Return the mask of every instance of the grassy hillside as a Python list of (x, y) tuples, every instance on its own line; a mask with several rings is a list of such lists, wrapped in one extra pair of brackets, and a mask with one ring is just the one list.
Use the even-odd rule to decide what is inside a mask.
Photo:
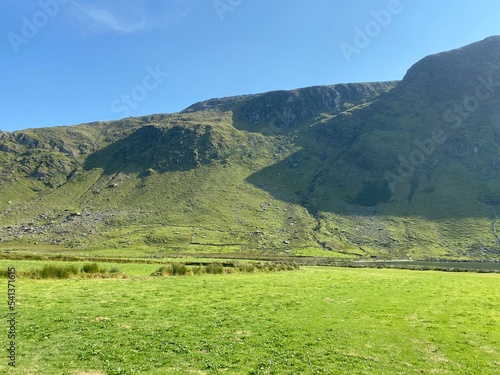
[[(96, 250), (115, 249), (119, 253), (141, 249), (149, 254), (172, 251), (197, 252), (251, 252), (260, 251), (283, 252), (324, 250), (313, 234), (318, 221), (298, 202), (287, 202), (289, 193), (285, 190), (276, 197), (250, 182), (251, 176), (283, 160), (301, 149), (296, 141), (315, 120), (329, 104), (333, 113), (350, 106), (362, 103), (393, 87), (395, 83), (377, 84), (341, 85), (341, 90), (346, 91), (346, 102), (332, 87), (327, 87), (325, 97), (338, 96), (321, 108), (309, 109), (314, 116), (306, 125), (301, 120), (291, 129), (278, 121), (289, 115), (281, 116), (271, 106), (270, 120), (258, 109), (265, 120), (258, 122), (248, 121), (243, 114), (263, 97), (251, 98), (233, 111), (203, 107), (199, 112), (188, 109), (184, 113), (85, 125), (66, 128), (35, 129), (4, 135), (1, 155), (6, 161), (2, 176), (2, 239), (4, 248), (25, 249), (49, 244), (71, 249)], [(287, 182), (287, 171), (283, 170), (283, 176), (279, 173), (264, 177), (260, 182), (275, 185)], [(305, 89), (305, 108), (311, 103), (309, 89)], [(274, 96), (287, 93), (271, 93), (267, 101), (273, 104)], [(300, 102), (302, 90), (291, 93)], [(323, 88), (313, 88), (314, 92), (322, 93)]]
[(498, 88), (500, 84), (500, 38), (494, 37), (463, 48), (425, 58), (413, 66), (401, 82), (335, 85), (211, 100), (195, 104), (180, 113), (66, 127), (27, 130), (0, 134), (0, 249), (28, 251), (41, 247), (62, 251), (113, 252), (123, 254), (270, 252), (360, 257), (494, 259), (500, 258), (500, 238), (496, 227), (500, 204), (500, 148)]

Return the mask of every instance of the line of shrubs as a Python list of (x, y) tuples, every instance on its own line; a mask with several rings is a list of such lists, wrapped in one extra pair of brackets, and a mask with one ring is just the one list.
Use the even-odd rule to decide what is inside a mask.
[(222, 263), (215, 262), (207, 264), (203, 264), (188, 266), (184, 263), (173, 262), (161, 267), (150, 275), (153, 276), (181, 276), (188, 275), (211, 274), (219, 274), (239, 272), (245, 273), (295, 270), (300, 268), (300, 266), (293, 262), (264, 262), (252, 263), (240, 262), (223, 265)]
[(451, 267), (437, 266), (415, 265), (392, 264), (362, 263), (346, 263), (338, 266), (340, 267), (355, 268), (366, 268), (389, 269), (414, 270), (419, 271), (430, 271), (453, 272), (462, 272), (485, 273), (500, 273), (500, 270), (486, 269), (467, 268)]
[[(35, 279), (67, 279), (74, 276), (77, 276), (89, 278), (125, 278), (124, 274), (114, 267), (109, 270), (102, 267), (97, 263), (86, 263), (80, 268), (74, 265), (59, 265), (49, 264), (45, 265), (41, 268), (37, 268), (26, 272), (19, 272), (16, 274), (20, 277)], [(1, 270), (0, 273), (0, 277), (7, 277), (6, 271)]]

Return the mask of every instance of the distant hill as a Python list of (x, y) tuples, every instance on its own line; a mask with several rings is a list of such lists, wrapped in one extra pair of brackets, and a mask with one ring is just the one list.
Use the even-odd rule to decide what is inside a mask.
[(235, 252), (304, 254), (348, 257), (499, 259), (500, 239), (496, 225), (500, 202), (500, 37), (495, 36), (459, 49), (428, 56), (411, 67), (401, 82), (342, 84), (217, 99), (194, 104), (180, 113), (154, 115), (108, 122), (0, 133), (0, 249), (42, 248), (120, 254), (204, 253)]

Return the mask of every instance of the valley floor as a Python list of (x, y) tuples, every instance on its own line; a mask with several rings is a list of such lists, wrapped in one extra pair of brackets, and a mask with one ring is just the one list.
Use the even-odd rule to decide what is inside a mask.
[[(115, 264), (130, 277), (123, 279), (83, 279), (49, 280), (17, 279), (17, 368), (9, 369), (5, 356), (0, 365), (0, 373), (17, 374), (278, 374), (496, 374), (500, 371), (500, 276), (495, 274), (424, 272), (418, 271), (305, 267), (295, 271), (174, 277), (148, 277), (158, 264)], [(34, 266), (27, 261), (0, 260), (1, 269), (14, 266), (21, 272)], [(5, 348), (8, 341), (5, 334), (1, 341)]]

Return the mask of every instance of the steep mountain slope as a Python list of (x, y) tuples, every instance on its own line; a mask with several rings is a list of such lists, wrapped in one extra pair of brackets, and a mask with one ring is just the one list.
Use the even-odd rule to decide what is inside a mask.
[[(306, 138), (303, 151), (251, 178), (255, 183), (264, 175), (283, 168), (289, 161), (302, 166), (305, 171), (316, 171), (307, 176), (307, 187), (296, 178), (301, 203), (320, 218), (320, 236), (331, 248), (336, 248), (338, 243), (355, 242), (370, 253), (369, 248), (383, 248), (393, 254), (406, 255), (445, 256), (454, 255), (485, 257), (498, 255), (498, 236), (494, 227), (498, 208), (500, 187), (498, 177), (499, 137), (500, 37), (493, 37), (463, 48), (427, 57), (412, 67), (402, 81), (395, 89), (364, 108), (340, 114), (326, 122), (315, 124), (314, 134), (323, 134), (323, 141), (315, 145)], [(322, 164), (310, 163), (311, 150), (323, 150)], [(284, 189), (289, 183), (284, 183), (278, 190)]]
[(427, 57), (412, 66), (401, 82), (334, 85), (210, 100), (198, 103), (177, 114), (151, 116), (66, 127), (27, 130), (0, 134), (0, 246), (6, 249), (35, 248), (121, 253), (206, 252), (288, 252), (345, 256), (372, 256), (396, 258), (456, 257), (488, 259), (500, 257), (499, 236), (496, 231), (496, 216), (500, 211), (500, 101), (500, 37), (492, 37), (462, 48)]
[[(0, 236), (5, 246), (58, 245), (77, 249), (130, 248), (154, 252), (170, 250), (185, 251), (227, 251), (282, 250), (307, 247), (320, 248), (311, 234), (316, 222), (303, 207), (288, 204), (245, 181), (253, 174), (285, 158), (298, 149), (292, 138), (291, 128), (301, 129), (323, 111), (334, 113), (371, 100), (394, 87), (394, 83), (343, 85), (302, 89), (291, 92), (274, 92), (241, 98), (220, 99), (198, 104), (178, 114), (150, 116), (106, 123), (98, 123), (61, 128), (33, 129), (3, 135), (0, 144), (2, 191), (0, 207), (2, 211)], [(291, 223), (294, 227), (293, 238), (286, 232)], [(315, 102), (314, 95), (323, 100)], [(285, 97), (289, 104), (281, 103)]]

